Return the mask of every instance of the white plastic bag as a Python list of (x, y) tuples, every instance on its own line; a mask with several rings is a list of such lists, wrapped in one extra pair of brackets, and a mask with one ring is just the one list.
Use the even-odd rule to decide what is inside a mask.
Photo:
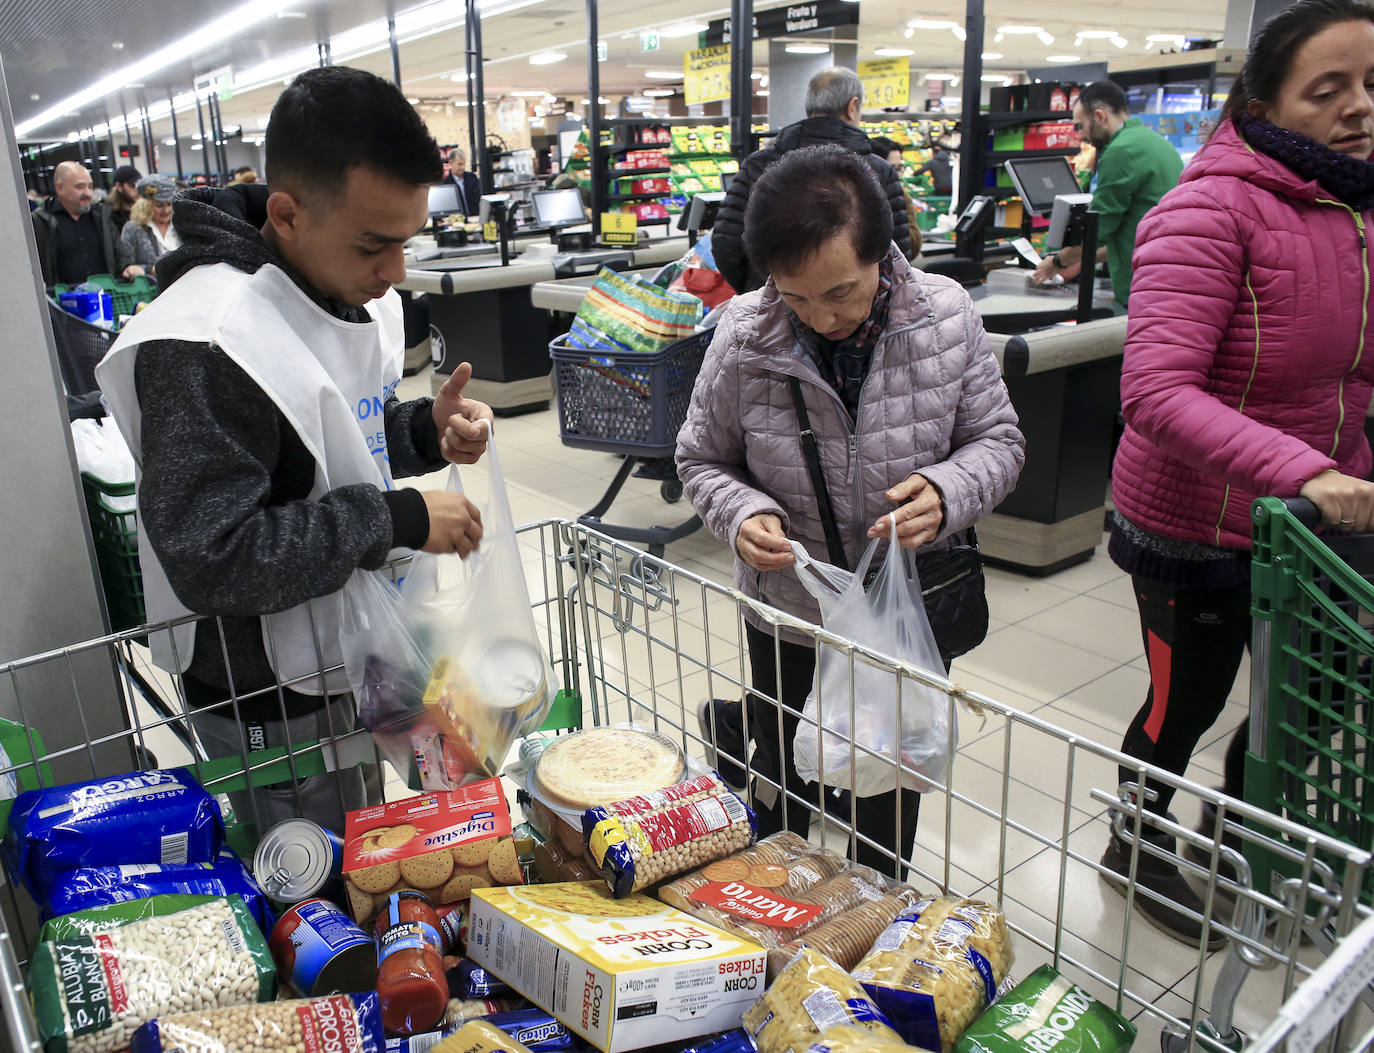
[[(504, 481), (493, 440), (487, 449), (491, 496), (482, 510), (483, 537), (478, 550), (466, 557), (417, 553), (398, 591), (384, 576), (359, 570), (346, 585), (342, 649), (361, 717), (384, 753), (404, 776), (413, 762), (424, 790), (450, 789), (472, 779), (497, 775), (514, 741), (543, 724), (559, 686), (535, 624)], [(456, 468), (450, 472), (449, 488), (462, 493)]]
[[(135, 482), (135, 460), (118, 428), (112, 425), (106, 427), (98, 420), (79, 418), (70, 424), (79, 469), (108, 484)], [(107, 495), (103, 499), (113, 511), (131, 511), (136, 509), (136, 495), (124, 497)]]
[[(854, 658), (823, 643), (818, 646), (816, 677), (794, 740), (796, 770), (803, 779), (853, 791), (858, 798), (889, 791), (897, 786), (896, 762), (900, 756), (902, 785), (924, 793), (944, 779), (950, 754), (957, 745), (957, 724), (951, 726), (948, 699), (942, 692), (873, 665), (856, 653)], [(862, 584), (881, 538), (870, 544), (854, 573), (812, 559), (800, 544), (792, 542), (798, 577), (820, 606), (825, 628), (872, 651), (942, 674), (944, 669), (923, 605), (919, 580), (896, 542), (894, 523), (886, 557), (866, 592)], [(854, 748), (851, 761), (851, 743), (873, 750), (879, 757)]]

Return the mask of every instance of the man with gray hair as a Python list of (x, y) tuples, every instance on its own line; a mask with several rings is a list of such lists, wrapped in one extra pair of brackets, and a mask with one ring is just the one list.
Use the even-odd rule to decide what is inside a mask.
[(893, 240), (909, 260), (918, 248), (912, 245), (903, 190), (893, 165), (873, 152), (869, 140), (859, 127), (864, 92), (859, 76), (851, 69), (834, 66), (816, 73), (809, 82), (805, 102), (806, 118), (782, 129), (771, 146), (755, 152), (744, 160), (729, 187), (712, 229), (712, 251), (721, 274), (738, 293), (760, 288), (769, 277), (748, 260), (743, 241), (744, 215), (750, 190), (766, 168), (789, 151), (806, 146), (836, 144), (864, 157), (880, 181), (893, 213)]
[(460, 209), (467, 216), (478, 215), (481, 192), (480, 181), (475, 174), (466, 170), (467, 158), (465, 152), (457, 146), (448, 152), (449, 172), (446, 182), (451, 182), (457, 186)]

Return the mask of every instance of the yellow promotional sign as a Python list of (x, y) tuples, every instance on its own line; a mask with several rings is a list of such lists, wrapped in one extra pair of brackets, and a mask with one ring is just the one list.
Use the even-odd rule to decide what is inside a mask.
[(730, 96), (730, 76), (731, 52), (728, 44), (687, 51), (684, 56), (684, 102), (689, 105), (729, 100)]
[(601, 214), (601, 243), (608, 245), (637, 245), (637, 215), (629, 212), (616, 212)]
[(482, 232), (482, 237), (484, 242), (495, 242), (500, 240), (499, 229), (498, 224), (492, 220), (483, 225)]
[(865, 91), (864, 108), (876, 109), (908, 106), (910, 97), (910, 67), (908, 57), (875, 59), (858, 63), (858, 72)]

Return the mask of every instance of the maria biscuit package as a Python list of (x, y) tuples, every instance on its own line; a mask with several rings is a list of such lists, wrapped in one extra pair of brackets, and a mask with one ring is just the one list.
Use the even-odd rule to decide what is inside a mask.
[(369, 923), (389, 893), (405, 890), (421, 890), (436, 906), (467, 900), (474, 889), (523, 883), (509, 812), (499, 778), (492, 778), (453, 790), (427, 794), (349, 813), (346, 819), (343, 867), (350, 913), (361, 924)]

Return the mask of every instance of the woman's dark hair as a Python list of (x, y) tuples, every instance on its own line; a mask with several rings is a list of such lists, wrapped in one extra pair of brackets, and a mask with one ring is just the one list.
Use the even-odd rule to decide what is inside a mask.
[(884, 160), (887, 160), (890, 153), (895, 150), (900, 151), (903, 149), (901, 145), (891, 138), (883, 137), (871, 137), (869, 141), (873, 153)]
[(744, 245), (752, 265), (761, 272), (789, 273), (812, 257), (823, 244), (841, 232), (848, 232), (857, 257), (864, 263), (878, 263), (887, 253), (892, 239), (893, 223), (891, 205), (866, 159), (842, 147), (828, 144), (791, 150), (767, 168), (750, 191), (744, 219)]
[(1241, 73), (1236, 77), (1226, 103), (1225, 115), (1235, 122), (1248, 111), (1249, 103), (1254, 100), (1270, 103), (1276, 100), (1284, 81), (1290, 73), (1296, 52), (1308, 40), (1332, 26), (1351, 21), (1374, 21), (1374, 6), (1354, 0), (1300, 0), (1268, 20), (1253, 38)]
[(362, 69), (337, 66), (310, 69), (297, 76), (273, 105), (266, 134), (266, 176), (274, 190), (289, 185), (301, 193), (322, 193), (331, 197), (341, 191), (351, 168), (363, 165), (414, 186), (438, 182), (443, 176), (437, 144), (422, 120), (394, 84)]

